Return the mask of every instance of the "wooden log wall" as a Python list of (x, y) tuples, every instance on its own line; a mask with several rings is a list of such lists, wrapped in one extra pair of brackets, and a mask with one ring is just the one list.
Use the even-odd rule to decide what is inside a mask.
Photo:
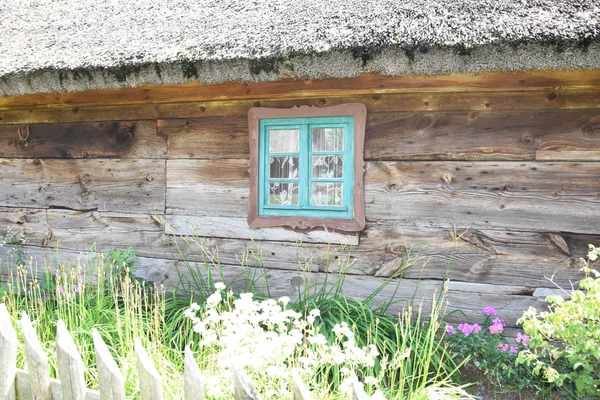
[[(452, 281), (448, 296), (450, 309), (460, 308), (474, 318), (485, 305), (495, 306), (512, 326), (528, 305), (543, 306), (542, 295), (557, 285), (569, 288), (579, 277), (579, 258), (585, 255), (588, 243), (600, 243), (600, 70), (583, 73), (558, 72), (417, 78), (386, 78), (367, 75), (351, 80), (128, 89), (0, 99), (0, 235), (25, 233), (27, 255), (56, 259), (51, 250), (60, 245), (63, 259), (73, 260), (92, 248), (106, 250), (131, 246), (139, 253), (137, 274), (172, 286), (177, 280), (176, 267), (202, 255), (200, 247), (217, 250), (225, 275), (232, 277), (240, 273), (239, 263), (254, 267), (264, 265), (274, 295), (293, 294), (300, 281), (320, 281), (326, 270), (348, 269), (348, 293), (365, 297), (419, 250), (420, 258), (403, 271), (401, 296), (409, 300), (416, 289), (424, 298), (447, 277)], [(359, 235), (324, 232), (296, 232), (275, 228), (252, 231), (246, 224), (249, 179), (247, 110), (254, 106), (289, 107), (303, 105), (325, 106), (357, 101), (367, 104), (365, 195), (367, 226)], [(0, 247), (0, 256), (6, 256), (14, 247)], [(0, 266), (6, 275), (11, 261), (4, 261)], [(297, 272), (299, 268), (307, 271), (302, 279)], [(192, 243), (182, 245), (181, 236)]]

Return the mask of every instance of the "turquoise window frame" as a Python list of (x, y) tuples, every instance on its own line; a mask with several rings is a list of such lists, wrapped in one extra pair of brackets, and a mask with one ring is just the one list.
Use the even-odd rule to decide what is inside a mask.
[[(324, 229), (345, 232), (358, 232), (365, 228), (364, 176), (366, 165), (364, 161), (364, 147), (367, 109), (365, 105), (360, 103), (346, 103), (327, 107), (305, 106), (286, 108), (253, 107), (248, 112), (249, 144), (250, 148), (249, 169), (248, 225), (252, 228), (285, 227), (304, 230), (311, 229)], [(306, 194), (312, 181), (318, 181), (312, 178), (312, 145), (309, 141), (309, 128), (335, 126), (344, 126), (344, 157), (343, 192), (343, 206), (313, 206)], [(300, 144), (298, 166), (300, 172), (298, 182), (303, 189), (302, 194), (303, 198), (297, 207), (288, 205), (280, 206), (265, 204), (269, 194), (268, 183), (270, 179), (267, 166), (269, 154), (268, 130), (276, 127), (298, 127), (302, 132), (302, 140)], [(338, 181), (336, 178), (322, 178), (324, 182)], [(336, 152), (319, 152), (318, 154), (333, 154)], [(291, 152), (280, 155), (290, 156)]]
[[(259, 216), (293, 216), (327, 218), (354, 218), (354, 116), (349, 116), (335, 117), (277, 118), (259, 120), (259, 171), (258, 190)], [(317, 182), (329, 183), (338, 182), (343, 184), (343, 206), (320, 206), (311, 204), (311, 194), (312, 184)], [(334, 151), (312, 152), (312, 130), (321, 128), (344, 128), (343, 151)], [(312, 159), (313, 155), (343, 155), (343, 168), (342, 178), (312, 178)], [(270, 130), (290, 129), (299, 130), (300, 144), (298, 153), (270, 153), (269, 148)], [(299, 192), (299, 205), (268, 205), (269, 187), (270, 182), (298, 182)], [(269, 174), (269, 158), (275, 156), (299, 156), (299, 179), (270, 179)]]

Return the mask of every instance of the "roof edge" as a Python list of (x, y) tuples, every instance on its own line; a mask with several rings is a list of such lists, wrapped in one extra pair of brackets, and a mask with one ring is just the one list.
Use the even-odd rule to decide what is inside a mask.
[(206, 84), (215, 84), (227, 82), (262, 82), (286, 79), (304, 79), (349, 78), (358, 76), (363, 73), (376, 73), (386, 76), (434, 75), (456, 73), (478, 73), (496, 71), (588, 70), (600, 68), (600, 39), (587, 42), (568, 42), (537, 44), (513, 44), (491, 45), (472, 48), (449, 48), (445, 47), (404, 49), (396, 48), (337, 50), (324, 53), (308, 54), (285, 54), (275, 57), (256, 59), (248, 59), (180, 61), (167, 63), (131, 64), (108, 68), (95, 67), (71, 69), (48, 69), (22, 73), (13, 73), (0, 77), (0, 97), (4, 97), (43, 93), (68, 92), (103, 89), (116, 89), (146, 85), (167, 85), (174, 86), (194, 82)]

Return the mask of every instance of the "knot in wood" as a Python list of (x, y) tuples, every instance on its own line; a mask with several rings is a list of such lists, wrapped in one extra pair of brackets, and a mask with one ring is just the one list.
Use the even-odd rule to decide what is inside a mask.
[(135, 125), (129, 125), (124, 127), (119, 131), (119, 132), (116, 139), (118, 143), (124, 143), (134, 136), (135, 132)]
[(452, 183), (452, 182), (455, 178), (456, 177), (452, 174), (450, 173), (446, 173), (441, 176), (441, 178), (442, 180), (447, 183)]
[(78, 178), (80, 185), (85, 186), (89, 185), (91, 182), (91, 177), (89, 174), (85, 173), (78, 176)]
[(148, 182), (152, 182), (153, 180), (153, 176), (150, 174), (149, 173), (146, 177), (146, 179)]
[(303, 278), (299, 277), (295, 277), (290, 280), (291, 285), (297, 287), (301, 286), (304, 282)]

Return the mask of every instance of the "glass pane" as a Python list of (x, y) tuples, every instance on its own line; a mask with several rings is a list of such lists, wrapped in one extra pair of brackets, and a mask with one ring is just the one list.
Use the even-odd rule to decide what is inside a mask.
[(269, 196), (268, 203), (272, 205), (299, 205), (298, 187), (298, 183), (288, 183), (270, 182), (269, 185)]
[(312, 184), (311, 199), (311, 204), (317, 206), (343, 206), (343, 183), (339, 182), (321, 182)]
[(299, 130), (269, 130), (269, 153), (299, 153)]
[(333, 156), (312, 156), (312, 174), (313, 178), (343, 178), (343, 156), (339, 155), (335, 155)]
[(318, 152), (333, 151), (343, 151), (344, 147), (344, 128), (316, 128), (312, 130), (312, 151)]
[(286, 157), (269, 157), (269, 177), (276, 179), (298, 179), (298, 173), (299, 158), (294, 156), (288, 156)]

